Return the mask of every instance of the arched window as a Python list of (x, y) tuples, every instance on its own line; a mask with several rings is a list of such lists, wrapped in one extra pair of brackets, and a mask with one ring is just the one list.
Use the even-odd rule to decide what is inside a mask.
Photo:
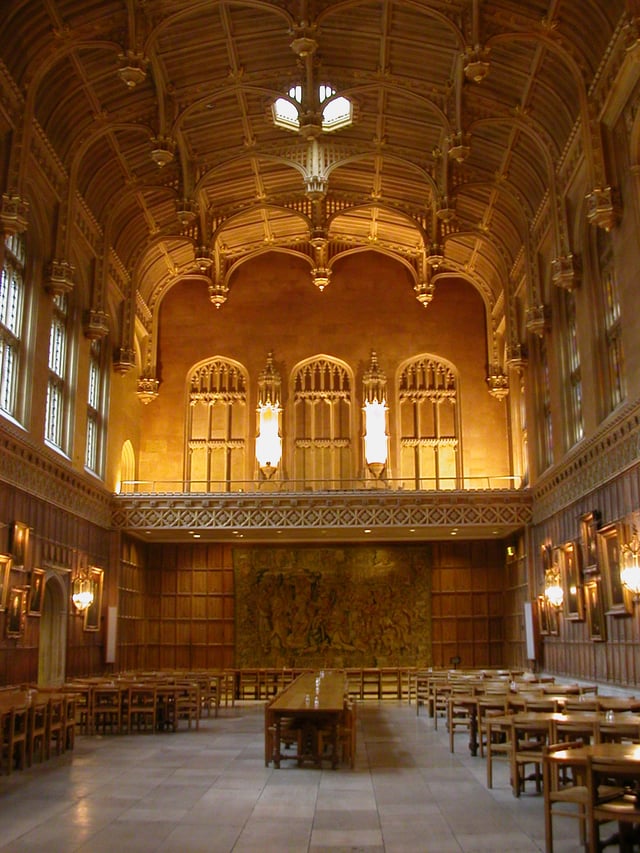
[(103, 339), (93, 339), (90, 344), (87, 405), (87, 424), (85, 458), (85, 465), (88, 470), (99, 476), (103, 473), (106, 425), (106, 419), (104, 415), (107, 395), (106, 388), (108, 373), (105, 362), (105, 356), (107, 348)]
[(25, 258), (25, 243), (22, 234), (7, 234), (4, 239), (4, 253), (0, 281), (0, 411), (20, 421), (23, 414), (18, 391), (24, 351)]
[(584, 437), (584, 426), (581, 371), (580, 353), (578, 345), (578, 336), (575, 295), (569, 291), (562, 291), (560, 295), (564, 332), (562, 336), (563, 354), (564, 385), (566, 397), (566, 424), (567, 446), (571, 447)]
[(245, 475), (247, 416), (247, 373), (239, 363), (221, 357), (215, 357), (195, 367), (189, 378), (187, 425), (187, 448), (186, 471), (187, 489), (194, 491), (229, 491), (242, 489)]
[(132, 493), (136, 490), (134, 481), (136, 475), (135, 454), (131, 441), (128, 438), (122, 445), (120, 460), (120, 470), (118, 482), (115, 487), (117, 493)]
[(449, 363), (430, 355), (421, 355), (406, 363), (400, 370), (398, 384), (399, 413), (400, 417), (400, 475), (405, 487), (420, 489), (452, 489), (460, 487), (461, 470), (460, 453), (459, 397), (457, 371)]
[(600, 276), (599, 298), (601, 309), (599, 334), (604, 373), (601, 377), (604, 392), (602, 398), (605, 409), (601, 414), (604, 418), (624, 400), (626, 393), (620, 318), (621, 319), (619, 298), (611, 235), (598, 228), (596, 240), (599, 272)]
[(297, 366), (292, 373), (292, 388), (294, 428), (294, 479), (307, 488), (319, 489), (345, 487), (345, 482), (353, 477), (353, 408), (352, 399), (353, 377), (351, 371), (344, 363), (325, 355), (319, 355)]
[(69, 380), (71, 339), (69, 331), (71, 327), (69, 301), (67, 294), (57, 294), (53, 299), (53, 307), (49, 339), (48, 374), (45, 416), (45, 439), (52, 447), (67, 453), (69, 438), (67, 427), (69, 414), (68, 408), (70, 403), (70, 384)]

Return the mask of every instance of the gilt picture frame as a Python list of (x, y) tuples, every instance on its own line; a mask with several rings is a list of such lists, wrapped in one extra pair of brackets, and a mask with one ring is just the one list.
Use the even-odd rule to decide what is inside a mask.
[(589, 629), (590, 639), (595, 642), (602, 642), (606, 640), (606, 621), (602, 599), (601, 590), (601, 583), (599, 578), (593, 577), (584, 585), (587, 620)]
[(583, 621), (585, 617), (582, 583), (582, 553), (579, 543), (575, 541), (568, 541), (562, 548), (560, 559), (561, 574), (564, 591), (564, 610), (565, 618), (574, 621)]
[(98, 631), (100, 627), (100, 619), (102, 603), (103, 577), (104, 573), (102, 569), (97, 567), (89, 567), (88, 573), (91, 584), (91, 590), (93, 594), (93, 601), (84, 612), (84, 616), (83, 627), (85, 631)]
[(0, 611), (4, 611), (6, 609), (12, 565), (12, 556), (4, 554), (0, 556)]
[(620, 522), (613, 522), (602, 527), (598, 532), (599, 560), (601, 578), (603, 583), (604, 607), (607, 614), (618, 616), (630, 615), (632, 611), (632, 600), (622, 583), (620, 575), (621, 561), (621, 547), (623, 542), (628, 540), (629, 536), (625, 525)]
[(31, 581), (29, 590), (28, 605), (28, 615), (41, 616), (46, 576), (46, 572), (42, 569), (36, 568), (31, 571)]
[(597, 532), (601, 522), (601, 517), (599, 511), (595, 510), (580, 515), (580, 537), (582, 549), (582, 570), (585, 575), (596, 573), (598, 570), (598, 555)]
[(21, 636), (24, 630), (25, 610), (27, 589), (23, 587), (12, 587), (9, 593), (7, 604), (6, 629), (7, 637), (11, 637), (16, 638)]

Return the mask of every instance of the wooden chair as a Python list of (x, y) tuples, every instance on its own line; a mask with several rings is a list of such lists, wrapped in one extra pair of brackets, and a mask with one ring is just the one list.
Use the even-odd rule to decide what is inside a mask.
[[(534, 780), (536, 792), (540, 793), (542, 789), (542, 777), (543, 749), (550, 741), (551, 723), (550, 719), (522, 722), (514, 719), (511, 723), (510, 740), (511, 774), (512, 790), (515, 797), (519, 797), (525, 790), (525, 781)], [(527, 776), (527, 769), (531, 765), (533, 769), (531, 773)]]
[[(588, 793), (584, 778), (586, 769), (586, 764), (581, 770), (577, 764), (571, 764), (570, 756), (561, 763), (554, 760), (554, 755), (568, 753), (583, 746), (581, 739), (554, 744), (549, 744), (543, 748), (543, 780), (545, 835), (545, 845), (546, 853), (553, 853), (553, 817), (570, 817), (579, 821), (580, 843), (586, 845), (586, 812)], [(571, 771), (570, 775), (565, 772), (568, 766)]]
[(504, 716), (507, 712), (507, 697), (505, 693), (497, 694), (479, 696), (477, 700), (477, 727), (480, 757), (484, 757), (487, 738), (487, 734), (486, 719), (491, 717)]
[(65, 703), (63, 695), (59, 694), (51, 694), (48, 700), (47, 725), (46, 738), (46, 757), (50, 759), (54, 746), (56, 755), (60, 755), (64, 748)]
[(130, 684), (128, 692), (128, 713), (127, 726), (129, 735), (134, 729), (138, 732), (155, 732), (157, 719), (157, 697), (155, 684)]
[(3, 737), (3, 745), (5, 749), (7, 774), (11, 774), (14, 769), (24, 769), (26, 764), (28, 721), (29, 712), (27, 706), (11, 706), (5, 719), (6, 733)]
[(32, 698), (31, 705), (29, 709), (29, 718), (26, 761), (27, 766), (32, 766), (35, 757), (41, 762), (45, 760), (47, 748), (47, 731), (48, 699), (46, 695), (37, 695)]
[(181, 682), (176, 682), (176, 701), (175, 713), (177, 724), (181, 720), (186, 720), (189, 728), (194, 723), (196, 729), (199, 729), (199, 725), (201, 710), (200, 690), (197, 682), (187, 681)]
[(112, 733), (119, 734), (122, 730), (122, 706), (123, 692), (120, 686), (101, 684), (94, 686), (92, 694), (92, 705), (91, 709), (92, 729), (93, 733), (101, 734)]
[(64, 692), (64, 716), (63, 739), (63, 750), (73, 750), (75, 746), (75, 735), (77, 722), (78, 704), (78, 698), (77, 694)]
[(511, 752), (512, 746), (511, 737), (512, 733), (511, 728), (511, 721), (507, 722), (498, 722), (498, 719), (488, 715), (485, 719), (484, 723), (486, 735), (485, 739), (486, 761), (487, 787), (491, 789), (493, 786), (493, 762), (498, 760), (511, 762)]
[[(599, 758), (589, 756), (587, 762), (586, 786), (588, 790), (587, 819), (588, 848), (590, 853), (600, 853), (604, 846), (600, 841), (600, 826), (605, 823), (614, 822), (618, 823), (619, 849), (625, 853), (632, 853), (637, 843), (637, 826), (640, 822), (640, 768), (637, 762), (630, 762), (623, 759)], [(615, 795), (607, 794), (607, 790), (612, 781), (619, 789)]]

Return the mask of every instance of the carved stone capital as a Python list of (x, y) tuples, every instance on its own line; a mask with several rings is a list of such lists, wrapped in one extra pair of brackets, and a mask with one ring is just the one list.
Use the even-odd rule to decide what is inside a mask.
[(90, 340), (97, 340), (106, 336), (109, 331), (109, 315), (105, 312), (101, 310), (94, 310), (90, 309), (84, 312), (83, 323), (84, 336)]
[(444, 247), (438, 242), (432, 242), (427, 246), (426, 253), (426, 262), (434, 270), (439, 268), (444, 262)]
[(0, 210), (0, 224), (5, 233), (21, 233), (26, 230), (28, 223), (28, 218), (29, 206), (28, 202), (17, 195), (9, 194), (2, 194), (2, 200)]
[(62, 259), (54, 259), (51, 263), (49, 269), (48, 277), (45, 281), (45, 289), (54, 296), (64, 295), (72, 292), (75, 286), (74, 276), (75, 272), (75, 267), (69, 261)]
[(551, 261), (552, 280), (555, 285), (570, 291), (577, 287), (580, 282), (580, 265), (578, 260), (571, 252), (568, 255), (560, 256)]

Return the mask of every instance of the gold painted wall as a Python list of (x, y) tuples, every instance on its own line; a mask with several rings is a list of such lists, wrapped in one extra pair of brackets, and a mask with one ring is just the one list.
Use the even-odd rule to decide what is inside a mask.
[(429, 664), (431, 660), (431, 549), (429, 545), (415, 547), (395, 545), (391, 547), (344, 546), (299, 548), (271, 547), (233, 549), (236, 598), (236, 667), (322, 666), (356, 667)]

